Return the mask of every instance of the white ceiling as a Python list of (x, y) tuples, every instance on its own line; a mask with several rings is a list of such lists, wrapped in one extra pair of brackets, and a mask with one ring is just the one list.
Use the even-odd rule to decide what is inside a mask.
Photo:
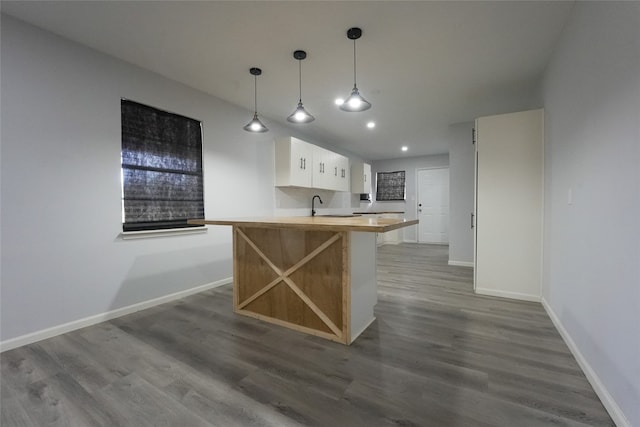
[[(1, 1), (2, 12), (251, 110), (253, 106), (253, 78), (248, 71), (253, 65), (262, 68), (263, 74), (258, 80), (258, 109), (266, 124), (276, 121), (287, 125), (286, 118), (295, 108), (298, 98), (298, 64), (291, 54), (298, 49), (306, 50), (309, 57), (303, 61), (303, 101), (317, 121), (302, 127), (305, 133), (371, 160), (444, 153), (448, 152), (445, 134), (449, 125), (472, 120), (479, 116), (531, 108), (536, 87), (574, 2), (554, 1), (441, 2), (365, 1), (213, 1), (207, 2), (171, 1)], [(347, 97), (352, 86), (353, 42), (347, 39), (345, 30), (354, 26), (362, 27), (363, 35), (357, 42), (358, 86), (363, 96), (374, 105), (369, 111), (358, 113), (341, 112), (333, 103), (337, 96)], [(378, 125), (371, 131), (364, 126), (370, 119)], [(410, 146), (406, 155), (400, 152), (400, 145)]]

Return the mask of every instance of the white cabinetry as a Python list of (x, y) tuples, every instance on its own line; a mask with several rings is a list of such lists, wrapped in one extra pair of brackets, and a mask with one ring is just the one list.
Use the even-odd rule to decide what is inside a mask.
[[(400, 244), (403, 240), (402, 229), (397, 229), (382, 233), (376, 233), (376, 242), (378, 246), (386, 244)], [(391, 213), (375, 213), (373, 214), (363, 214), (364, 217), (373, 218), (390, 218), (399, 219), (404, 216), (403, 214)]]
[(335, 189), (339, 191), (350, 192), (351, 181), (350, 176), (351, 178), (349, 163), (349, 158), (341, 155), (335, 154), (335, 164), (334, 169), (336, 181)]
[[(350, 184), (349, 163), (349, 158), (319, 147), (314, 147), (314, 176), (313, 187), (337, 191), (349, 191)], [(316, 168), (320, 170), (316, 174)]]
[(275, 152), (276, 166), (275, 170), (276, 176), (275, 186), (312, 187), (313, 153), (313, 145), (293, 137), (277, 138), (275, 145)]
[(320, 147), (305, 142), (293, 137), (278, 138), (275, 143), (275, 168), (276, 180), (275, 185), (281, 187), (303, 187), (348, 192), (350, 188), (349, 158)]
[[(399, 244), (403, 240), (401, 234), (403, 229), (395, 229), (397, 230), (392, 230), (385, 233), (378, 233), (378, 245), (387, 244)], [(400, 214), (379, 214), (378, 217), (385, 218), (391, 218), (398, 219), (403, 216)]]
[(313, 146), (313, 174), (312, 187), (322, 189), (333, 189), (334, 185), (333, 172), (334, 154), (330, 151), (317, 146)]
[(356, 162), (352, 164), (351, 171), (351, 192), (360, 194), (365, 193), (371, 193), (371, 165), (366, 163), (360, 162)]
[(543, 195), (543, 139), (544, 131), (542, 109), (480, 118), (476, 122), (476, 167), (475, 248), (474, 288), (477, 293), (519, 299), (539, 301), (541, 296), (541, 286)]

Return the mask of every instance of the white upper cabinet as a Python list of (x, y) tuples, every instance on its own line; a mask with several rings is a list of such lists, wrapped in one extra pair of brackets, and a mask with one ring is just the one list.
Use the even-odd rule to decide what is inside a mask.
[(275, 172), (276, 176), (275, 185), (279, 187), (297, 187), (314, 188), (338, 191), (350, 191), (350, 177), (349, 158), (320, 147), (305, 142), (293, 137), (278, 138), (275, 143)]
[(371, 193), (371, 165), (366, 163), (360, 162), (356, 162), (352, 164), (351, 171), (351, 193)]
[[(312, 184), (314, 188), (319, 188), (337, 191), (349, 191), (350, 187), (349, 160), (347, 157), (338, 154), (316, 146), (314, 149), (314, 180)], [(321, 168), (317, 174), (315, 168)]]
[(275, 185), (279, 186), (312, 187), (313, 153), (313, 145), (293, 137), (277, 138), (275, 145), (275, 172), (276, 176)]

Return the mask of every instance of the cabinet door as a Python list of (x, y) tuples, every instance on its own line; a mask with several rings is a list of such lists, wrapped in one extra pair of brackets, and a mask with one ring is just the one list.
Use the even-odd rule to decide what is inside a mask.
[(332, 153), (329, 151), (320, 147), (313, 146), (313, 176), (312, 185), (314, 188), (325, 189), (331, 189), (333, 172), (331, 158)]
[(290, 147), (290, 177), (289, 181), (291, 186), (307, 187), (311, 187), (312, 183), (312, 162), (313, 146), (305, 142), (295, 138), (291, 138)]
[[(398, 244), (403, 240), (402, 235), (403, 237), (403, 229), (392, 230), (384, 233), (384, 243), (394, 244)], [(400, 219), (403, 216), (399, 214), (383, 214), (379, 217), (384, 218)]]
[(364, 162), (363, 167), (363, 189), (362, 193), (371, 193), (371, 165)]
[(350, 191), (351, 182), (350, 177), (350, 173), (349, 160), (346, 156), (336, 155), (337, 159), (337, 164), (336, 168), (337, 172), (337, 191)]
[(329, 185), (331, 189), (336, 191), (340, 191), (340, 158), (341, 156), (336, 153), (331, 153), (330, 159), (328, 163), (330, 164), (330, 181)]

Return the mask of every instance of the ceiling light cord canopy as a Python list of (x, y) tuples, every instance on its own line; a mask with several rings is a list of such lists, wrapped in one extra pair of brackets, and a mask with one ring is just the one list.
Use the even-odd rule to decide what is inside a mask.
[(242, 128), (246, 131), (254, 133), (263, 133), (268, 131), (268, 128), (262, 123), (258, 117), (257, 108), (257, 76), (262, 75), (262, 69), (254, 67), (250, 69), (250, 74), (254, 76), (254, 115), (251, 121), (246, 125)]
[(365, 111), (371, 108), (371, 104), (360, 95), (356, 82), (356, 40), (360, 38), (362, 34), (362, 30), (360, 28), (354, 27), (347, 30), (347, 37), (351, 40), (353, 40), (354, 46), (354, 85), (350, 95), (339, 107), (341, 110), (349, 112), (360, 112)]
[(287, 117), (287, 121), (294, 123), (301, 124), (309, 123), (315, 120), (314, 116), (307, 112), (303, 105), (302, 98), (302, 86), (301, 67), (301, 63), (306, 57), (306, 52), (301, 50), (297, 50), (293, 53), (293, 57), (298, 60), (299, 66), (299, 101), (295, 110), (291, 115)]

